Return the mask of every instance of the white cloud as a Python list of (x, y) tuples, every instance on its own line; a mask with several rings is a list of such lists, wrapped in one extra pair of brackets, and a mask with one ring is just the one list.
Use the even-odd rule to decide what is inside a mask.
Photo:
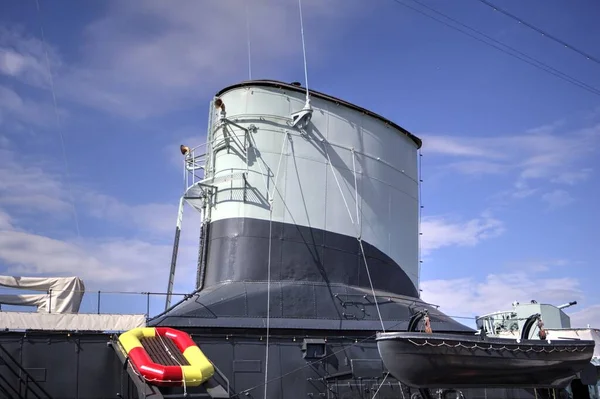
[[(509, 262), (507, 267), (515, 272), (491, 274), (480, 280), (472, 277), (423, 281), (421, 285), (423, 301), (440, 306), (440, 310), (451, 316), (460, 316), (459, 321), (470, 326), (474, 326), (474, 317), (493, 312), (511, 309), (512, 302), (516, 301), (524, 303), (534, 300), (540, 303), (546, 303), (557, 305), (575, 300), (581, 303), (586, 299), (578, 279), (569, 277), (552, 277), (563, 273), (570, 266), (580, 262), (564, 259), (540, 259)], [(592, 304), (584, 308), (575, 307), (567, 309), (573, 327), (585, 327), (589, 324), (593, 327), (600, 328), (600, 304)]]
[(583, 296), (578, 280), (573, 278), (536, 278), (540, 277), (523, 271), (510, 274), (490, 274), (482, 282), (470, 277), (448, 280), (433, 280), (421, 282), (422, 298), (427, 302), (439, 305), (441, 310), (449, 315), (472, 317), (497, 311), (510, 309), (512, 301), (527, 302), (534, 299), (541, 303), (549, 303), (557, 305), (574, 300), (580, 300)]
[[(88, 248), (72, 243), (34, 234), (12, 230), (0, 232), (0, 258), (4, 264), (9, 266), (6, 272), (13, 274), (35, 275), (44, 274), (57, 275), (76, 274), (84, 279), (89, 279), (99, 283), (112, 282), (110, 283), (130, 282), (135, 278), (135, 264), (131, 265), (118, 264), (103, 262), (97, 257), (99, 252), (105, 259), (115, 261), (114, 256), (110, 257), (111, 249), (110, 244), (100, 244), (96, 253)], [(127, 249), (131, 251), (136, 246), (128, 243)]]
[[(79, 200), (77, 204), (79, 215), (99, 217), (106, 226), (111, 224), (121, 227), (126, 223), (131, 228), (126, 236), (120, 236), (121, 228), (116, 229), (113, 236), (102, 238), (86, 235), (94, 232), (84, 231), (80, 238), (58, 238), (56, 222), (71, 216), (72, 209), (67, 190), (57, 174), (51, 173), (52, 164), (42, 162), (31, 154), (17, 154), (4, 147), (0, 152), (0, 264), (4, 273), (28, 275), (77, 275), (84, 279), (88, 288), (108, 290), (123, 289), (132, 291), (151, 290), (164, 292), (169, 271), (176, 213), (176, 204), (149, 204), (127, 205), (115, 198), (97, 192), (73, 183), (73, 190)], [(188, 215), (181, 238), (178, 274), (178, 288), (188, 291), (193, 288), (193, 280), (184, 277), (195, 274), (199, 225), (197, 215)], [(32, 214), (52, 226), (49, 234), (42, 233), (39, 223), (32, 225), (21, 222)]]
[(19, 213), (25, 213), (29, 214), (41, 212), (51, 215), (59, 215), (63, 212), (72, 209), (65, 189), (58, 174), (52, 172), (53, 166), (43, 162), (37, 157), (25, 151), (19, 154), (6, 148), (0, 148), (0, 206), (18, 209)]
[(600, 304), (596, 304), (598, 305), (593, 305), (578, 311), (576, 311), (570, 314), (571, 322), (572, 327), (586, 327), (589, 325), (594, 328), (600, 328)]
[(550, 192), (544, 193), (541, 198), (545, 202), (548, 204), (549, 209), (554, 209), (565, 206), (573, 202), (574, 198), (566, 191), (561, 189), (557, 189)]
[(73, 218), (73, 202), (78, 213), (81, 209), (88, 215), (116, 224), (132, 226), (144, 232), (149, 237), (155, 237), (165, 233), (172, 234), (177, 214), (177, 203), (170, 204), (150, 203), (131, 205), (111, 196), (100, 193), (89, 187), (84, 187), (76, 182), (71, 182), (70, 189), (73, 193), (73, 201), (69, 193), (69, 187), (59, 172), (52, 172), (57, 167), (30, 154), (18, 155), (15, 151), (0, 148), (0, 206), (10, 211), (16, 215), (42, 215), (56, 219), (62, 219)]
[(430, 154), (460, 158), (461, 160), (444, 164), (444, 167), (460, 173), (474, 175), (509, 173), (514, 176), (517, 186), (527, 186), (538, 181), (572, 185), (589, 177), (591, 169), (579, 165), (585, 158), (596, 150), (600, 133), (600, 123), (590, 127), (571, 132), (558, 134), (554, 133), (555, 127), (545, 127), (522, 134), (484, 138), (480, 137), (440, 136), (423, 136), (425, 155)]
[(55, 49), (51, 46), (44, 46), (41, 40), (35, 37), (26, 35), (22, 29), (8, 29), (4, 26), (0, 26), (0, 73), (29, 83), (40, 87), (49, 88), (49, 84), (48, 63), (53, 71), (61, 67), (61, 62), (60, 57)]
[(0, 231), (10, 229), (12, 228), (12, 224), (11, 221), (12, 219), (9, 214), (5, 212), (0, 209)]
[(508, 268), (518, 270), (522, 272), (531, 273), (536, 273), (545, 272), (555, 268), (565, 267), (573, 264), (578, 262), (569, 261), (564, 259), (547, 259), (545, 260), (539, 259), (535, 260), (529, 260), (510, 262), (507, 265)]
[[(23, 97), (11, 89), (7, 87), (0, 85), (0, 117), (1, 115), (0, 125), (9, 120), (14, 120), (27, 125), (33, 125), (39, 128), (54, 128), (56, 125), (56, 115), (53, 106), (50, 102), (44, 102), (31, 100)], [(67, 112), (62, 109), (58, 111), (63, 118), (67, 116)]]
[(115, 222), (122, 225), (132, 225), (137, 228), (146, 231), (147, 236), (159, 235), (173, 232), (177, 215), (178, 203), (170, 204), (153, 203), (130, 205), (123, 202), (113, 197), (93, 192), (86, 192), (80, 198), (88, 208), (89, 214), (103, 220)]
[[(28, 232), (13, 229), (5, 230), (0, 229), (0, 264), (4, 264), (3, 273), (13, 275), (78, 276), (84, 280), (87, 290), (120, 291), (140, 292), (144, 291), (165, 292), (172, 251), (171, 243), (158, 244), (136, 239), (119, 238), (115, 237), (103, 240), (84, 238), (75, 241), (57, 239)], [(184, 238), (181, 245), (178, 264), (179, 286), (188, 291), (193, 288), (193, 282), (188, 278), (181, 279), (182, 276), (195, 275), (197, 249), (194, 244)]]
[(568, 121), (564, 118), (558, 120), (551, 123), (540, 126), (539, 126), (526, 130), (526, 133), (531, 134), (551, 134), (557, 131), (560, 127), (564, 126), (567, 122)]
[(421, 229), (423, 233), (421, 240), (421, 249), (423, 254), (426, 255), (432, 251), (441, 248), (449, 246), (473, 246), (486, 239), (496, 237), (504, 232), (504, 226), (501, 221), (485, 214), (484, 216), (466, 221), (458, 221), (443, 217), (424, 217), (421, 224)]
[(440, 154), (452, 156), (485, 157), (483, 158), (503, 158), (503, 155), (491, 148), (481, 145), (480, 139), (476, 139), (464, 138), (458, 139), (454, 137), (434, 135), (422, 135), (423, 141), (423, 152), (429, 154)]
[(572, 185), (574, 185), (580, 182), (588, 179), (591, 174), (593, 170), (590, 168), (583, 168), (577, 171), (563, 172), (550, 181), (554, 183)]
[(452, 162), (446, 165), (450, 169), (463, 174), (477, 176), (507, 174), (511, 168), (499, 162), (495, 162), (482, 160), (469, 160), (467, 161)]
[[(46, 42), (57, 92), (62, 96), (95, 108), (134, 118), (142, 118), (167, 112), (175, 108), (188, 107), (201, 96), (207, 96), (221, 87), (247, 78), (247, 44), (245, 4), (243, 0), (209, 2), (179, 1), (176, 7), (158, 0), (150, 0), (139, 3), (119, 2), (107, 4), (106, 14), (87, 26), (82, 35), (81, 57), (70, 63), (64, 63), (57, 48)], [(288, 78), (286, 71), (290, 65), (302, 65), (297, 2), (291, 0), (274, 2), (257, 0), (249, 8), (249, 15), (253, 68), (255, 75)], [(319, 65), (328, 45), (343, 34), (343, 26), (351, 26), (344, 17), (355, 14), (355, 6), (340, 0), (324, 3), (318, 0), (308, 0), (303, 3), (310, 66)], [(40, 41), (19, 31), (0, 31), (0, 72), (37, 86), (46, 86), (47, 74), (44, 68), (44, 47)]]

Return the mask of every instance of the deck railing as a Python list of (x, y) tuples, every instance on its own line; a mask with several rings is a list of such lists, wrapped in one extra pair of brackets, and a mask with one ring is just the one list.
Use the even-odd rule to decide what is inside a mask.
[[(138, 291), (120, 291), (98, 290), (92, 291), (86, 290), (83, 295), (78, 314), (143, 314), (150, 318), (164, 311), (165, 299), (168, 293), (162, 292)], [(36, 308), (32, 306), (2, 305), (0, 308), (0, 312), (36, 312)], [(52, 301), (55, 301), (60, 292), (51, 290), (47, 292), (48, 298), (48, 308), (52, 310)], [(191, 294), (177, 293), (170, 293), (174, 297), (173, 303), (178, 302)], [(69, 292), (75, 292), (70, 289)]]

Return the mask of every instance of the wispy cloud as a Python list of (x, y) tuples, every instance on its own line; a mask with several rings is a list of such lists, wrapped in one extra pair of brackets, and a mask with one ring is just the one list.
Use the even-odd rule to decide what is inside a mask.
[[(52, 128), (56, 126), (55, 121), (56, 114), (50, 102), (36, 101), (29, 98), (25, 98), (10, 88), (0, 85), (0, 126), (10, 121), (17, 122), (24, 125), (32, 125), (37, 127)], [(63, 119), (68, 113), (63, 109), (57, 110)]]
[[(101, 110), (133, 118), (142, 118), (152, 115), (159, 115), (179, 107), (189, 107), (189, 101), (198, 101), (200, 89), (205, 93), (247, 77), (247, 43), (245, 2), (241, 0), (214, 2), (181, 1), (176, 8), (161, 1), (151, 0), (136, 4), (125, 2), (107, 3), (105, 15), (88, 25), (81, 36), (84, 41), (79, 58), (67, 63), (49, 37), (46, 44), (57, 91), (61, 97)], [(295, 62), (300, 66), (301, 58), (297, 3), (293, 1), (270, 2), (258, 0), (249, 9), (249, 15), (253, 69), (257, 75), (281, 76), (276, 67), (285, 68)], [(39, 39), (19, 30), (0, 30), (0, 72), (37, 87), (47, 87), (48, 75), (44, 64), (45, 50)], [(330, 41), (343, 34), (343, 26), (352, 26), (344, 19), (355, 12), (355, 6), (336, 0), (339, 7), (316, 0), (308, 0), (303, 3), (306, 25), (313, 27), (307, 40), (312, 40), (310, 50), (311, 61), (315, 66), (327, 53), (323, 51)]]
[(562, 207), (567, 205), (573, 202), (574, 198), (566, 191), (561, 189), (557, 189), (552, 191), (545, 193), (541, 196), (542, 200), (547, 203), (549, 209), (554, 209)]
[(471, 277), (467, 278), (444, 280), (432, 280), (422, 282), (422, 298), (427, 302), (440, 305), (440, 309), (450, 315), (463, 316), (475, 316), (502, 310), (509, 310), (513, 301), (527, 302), (533, 299), (545, 303), (550, 303), (558, 305), (564, 302), (581, 299), (583, 295), (578, 279), (572, 278), (544, 278), (524, 272), (519, 272), (508, 274), (491, 274), (481, 281)]
[(483, 240), (499, 236), (505, 230), (502, 222), (488, 215), (465, 221), (458, 220), (448, 217), (432, 216), (423, 218), (421, 226), (423, 234), (421, 240), (421, 248), (423, 255), (427, 255), (434, 250), (450, 246), (474, 246)]
[(541, 199), (555, 207), (569, 203), (573, 199), (566, 189), (550, 189), (550, 185), (571, 186), (584, 181), (590, 177), (592, 169), (585, 164), (588, 159), (597, 149), (600, 139), (600, 124), (574, 131), (557, 133), (556, 131), (564, 123), (555, 123), (518, 135), (510, 135), (484, 138), (480, 137), (472, 137), (424, 135), (424, 153), (437, 157), (432, 162), (440, 166), (439, 173), (453, 172), (471, 176), (498, 175), (512, 179), (512, 187), (500, 191), (492, 198), (504, 202), (508, 199), (519, 199), (541, 194)]
[[(29, 275), (77, 275), (83, 278), (89, 287), (99, 287), (103, 289), (153, 290), (164, 291), (170, 263), (176, 207), (171, 204), (144, 204), (128, 205), (113, 197), (96, 192), (75, 182), (72, 187), (76, 194), (79, 215), (98, 218), (106, 227), (115, 226), (115, 233), (99, 237), (94, 232), (84, 231), (81, 237), (76, 237), (73, 233), (65, 235), (56, 234), (57, 221), (66, 222), (73, 214), (67, 189), (57, 173), (52, 173), (53, 165), (26, 154), (22, 158), (8, 148), (0, 148), (0, 265), (5, 273)], [(180, 276), (194, 273), (197, 253), (198, 221), (192, 217), (192, 223), (186, 224), (180, 247)], [(35, 226), (20, 221), (29, 220), (34, 214), (36, 222)], [(44, 233), (41, 224), (49, 224), (51, 234)], [(125, 223), (131, 228), (124, 235), (122, 227)], [(188, 279), (184, 279), (187, 290), (192, 289)]]
[(54, 70), (62, 67), (62, 62), (57, 50), (51, 46), (44, 46), (43, 42), (36, 37), (27, 34), (23, 29), (17, 28), (13, 28), (9, 29), (4, 26), (0, 26), (0, 73), (19, 80), (39, 87), (46, 88), (50, 88), (50, 79), (47, 66)]
[(0, 230), (7, 230), (12, 228), (12, 222), (11, 224), (12, 219), (9, 214), (5, 212), (0, 209)]
[(552, 270), (559, 270), (573, 264), (578, 263), (578, 262), (571, 261), (564, 259), (534, 259), (532, 260), (525, 260), (509, 262), (506, 266), (510, 269), (518, 270), (522, 272), (531, 273), (535, 273), (546, 272)]
[[(424, 135), (424, 153), (428, 154), (462, 158), (457, 163), (450, 163), (458, 171), (464, 173), (496, 173), (500, 170), (513, 173), (522, 181), (537, 179), (551, 179), (558, 183), (570, 183), (587, 177), (591, 171), (587, 168), (576, 167), (582, 156), (591, 155), (597, 146), (600, 135), (600, 124), (595, 126), (564, 134), (546, 133), (527, 133), (520, 135), (516, 135), (486, 138), (476, 137), (430, 136)], [(466, 168), (463, 158), (468, 158), (472, 168)]]
[(593, 328), (600, 328), (600, 305), (593, 305), (588, 307), (570, 314), (571, 322), (572, 327), (587, 327), (588, 325)]
[(67, 193), (61, 181), (59, 174), (52, 171), (58, 169), (50, 164), (42, 161), (37, 157), (25, 152), (19, 155), (7, 148), (0, 148), (0, 206), (8, 207), (22, 213), (32, 214), (41, 213), (58, 215), (70, 209)]
[(440, 154), (452, 156), (486, 158), (496, 158), (501, 159), (505, 156), (489, 146), (483, 145), (480, 138), (457, 138), (450, 136), (428, 135), (423, 135), (423, 149), (429, 154)]
[(565, 172), (558, 175), (550, 181), (554, 183), (570, 185), (574, 185), (580, 182), (587, 180), (593, 171), (592, 168), (582, 168), (582, 169), (574, 171)]
[(156, 235), (160, 235), (173, 232), (177, 213), (177, 203), (171, 204), (151, 203), (131, 205), (111, 196), (95, 193), (86, 192), (81, 199), (89, 209), (89, 214), (100, 219), (123, 225), (132, 225), (137, 228), (146, 231), (148, 236)]

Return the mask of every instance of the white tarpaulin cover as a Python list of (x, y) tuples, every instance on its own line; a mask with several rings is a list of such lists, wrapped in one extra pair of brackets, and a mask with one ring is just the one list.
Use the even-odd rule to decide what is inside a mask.
[(28, 306), (36, 306), (39, 312), (64, 313), (78, 313), (85, 289), (83, 281), (77, 277), (28, 277), (0, 276), (0, 286), (25, 290), (43, 291), (43, 294), (28, 294), (0, 295), (0, 304)]
[(145, 315), (94, 314), (72, 314), (20, 312), (0, 312), (0, 329), (19, 330), (43, 330), (80, 331), (125, 331), (139, 327), (145, 327), (146, 323), (146, 319)]

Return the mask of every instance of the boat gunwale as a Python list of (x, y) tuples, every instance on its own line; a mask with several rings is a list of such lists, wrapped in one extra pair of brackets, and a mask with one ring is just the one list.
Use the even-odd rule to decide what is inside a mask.
[(595, 341), (591, 340), (571, 339), (543, 340), (539, 340), (533, 339), (523, 340), (515, 338), (502, 338), (486, 336), (462, 334), (448, 333), (392, 332), (381, 332), (376, 334), (376, 341), (403, 340), (401, 341), (412, 340), (443, 341), (446, 342), (466, 342), (470, 343), (508, 345), (517, 347), (520, 346), (549, 347), (547, 346), (556, 347), (562, 346), (575, 347), (591, 347), (592, 351), (595, 346)]

